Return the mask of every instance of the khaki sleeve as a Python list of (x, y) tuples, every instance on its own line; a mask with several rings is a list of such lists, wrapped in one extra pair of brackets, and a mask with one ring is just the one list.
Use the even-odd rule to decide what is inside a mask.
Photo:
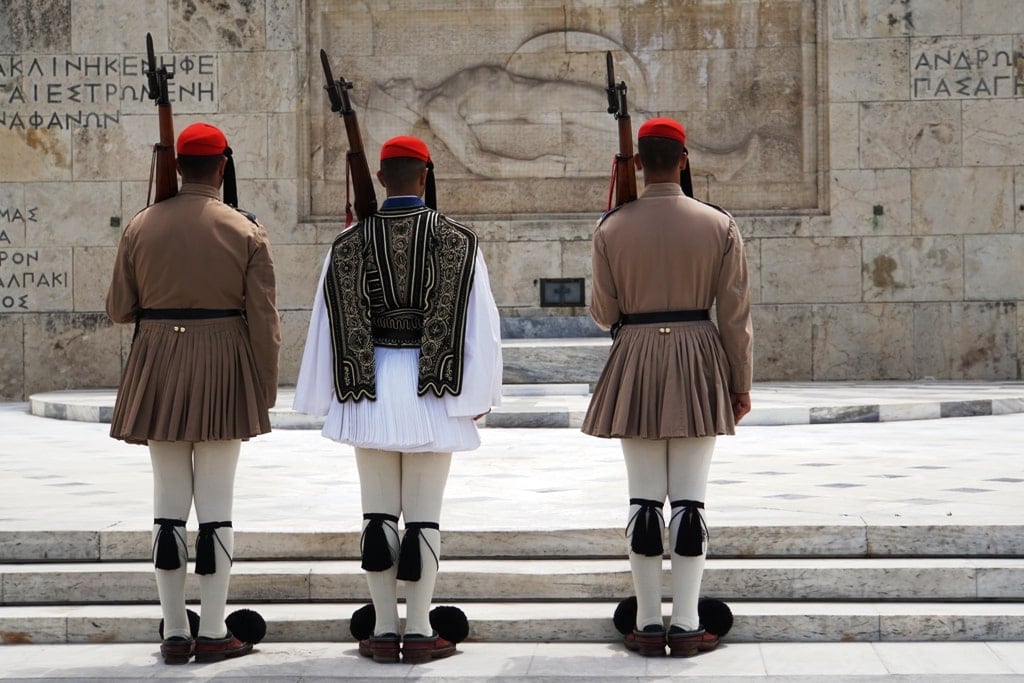
[(136, 321), (139, 308), (138, 285), (131, 260), (131, 251), (129, 223), (121, 237), (114, 265), (113, 272), (106, 298), (106, 312), (109, 318), (116, 323), (132, 323)]
[(250, 254), (245, 275), (245, 309), (251, 344), (268, 407), (273, 407), (276, 401), (279, 371), (279, 354), (281, 342), (280, 321), (276, 305), (276, 278), (268, 239), (264, 229), (257, 225), (250, 249)]
[(752, 326), (750, 314), (750, 301), (747, 265), (742, 238), (734, 221), (731, 216), (716, 297), (717, 322), (723, 344), (730, 366), (730, 391), (734, 393), (745, 393), (750, 391), (752, 380)]
[(591, 316), (599, 327), (605, 330), (609, 329), (621, 318), (616, 289), (607, 255), (607, 246), (602, 232), (599, 227), (595, 232), (592, 248), (592, 273), (591, 302), (589, 308)]

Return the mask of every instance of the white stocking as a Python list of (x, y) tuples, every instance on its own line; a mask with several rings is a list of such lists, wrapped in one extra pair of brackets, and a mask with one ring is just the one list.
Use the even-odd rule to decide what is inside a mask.
[[(621, 445), (627, 470), (629, 497), (661, 501), (665, 500), (668, 488), (667, 442), (659, 440), (621, 439)], [(649, 557), (633, 552), (631, 546), (633, 525), (627, 527), (627, 544), (631, 569), (638, 606), (636, 622), (636, 627), (641, 630), (647, 625), (664, 625), (661, 608), (662, 594), (662, 556)], [(639, 505), (630, 505), (628, 519), (633, 520)]]
[[(192, 503), (192, 477), (191, 444), (183, 442), (160, 442), (148, 441), (154, 477), (154, 518), (160, 518), (187, 521)], [(156, 580), (164, 625), (163, 637), (191, 637), (186, 611), (185, 586), (187, 571), (187, 550), (184, 527), (175, 527), (174, 536), (181, 564), (178, 569), (155, 569)], [(153, 541), (155, 545), (160, 526), (153, 525)]]
[[(716, 437), (670, 439), (668, 449), (669, 499), (705, 502), (707, 483)], [(671, 551), (673, 609), (670, 624), (688, 631), (698, 628), (699, 621), (697, 608), (706, 556), (706, 545), (703, 554), (694, 557), (682, 556)], [(671, 517), (669, 539), (670, 549), (674, 548), (682, 514)]]
[[(200, 525), (211, 522), (232, 522), (233, 490), (241, 440), (220, 441), (199, 442), (194, 444), (194, 497), (197, 517)], [(211, 638), (224, 638), (228, 632), (224, 621), (230, 580), (233, 551), (233, 527), (221, 527), (214, 530), (214, 551), (216, 570), (213, 574), (199, 575), (201, 602), (200, 636)]]
[[(362, 509), (364, 513), (384, 513), (399, 517), (401, 513), (401, 455), (397, 452), (355, 447), (355, 454), (360, 483)], [(385, 571), (366, 571), (368, 585), (376, 616), (374, 635), (400, 632), (397, 605), (397, 564), (399, 545), (397, 526), (387, 521), (384, 525), (386, 539), (395, 564)], [(364, 530), (369, 522), (364, 520), (363, 525)]]
[[(451, 453), (403, 453), (402, 458), (402, 504), (405, 523), (427, 522), (439, 524), (444, 491), (450, 468)], [(420, 551), (422, 566), (420, 580), (406, 582), (406, 634), (430, 635), (432, 631), (429, 621), (429, 612), (433, 596), (441, 550), (440, 530), (425, 528), (420, 531)]]

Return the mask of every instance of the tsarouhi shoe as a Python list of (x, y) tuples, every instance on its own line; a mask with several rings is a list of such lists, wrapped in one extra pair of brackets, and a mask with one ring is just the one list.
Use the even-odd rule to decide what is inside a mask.
[(252, 651), (253, 647), (252, 643), (242, 641), (229, 633), (226, 637), (217, 639), (205, 637), (199, 637), (196, 641), (194, 652), (196, 662), (212, 662), (230, 658), (240, 657)]
[(677, 626), (671, 626), (667, 635), (667, 642), (669, 649), (669, 654), (674, 657), (686, 657), (693, 656), (701, 652), (711, 651), (716, 648), (720, 640), (719, 636), (706, 632), (703, 628), (687, 631)]
[(369, 657), (380, 663), (394, 663), (399, 661), (400, 643), (400, 639), (397, 633), (388, 633), (377, 636), (373, 636), (360, 640), (358, 646), (359, 654), (365, 657)]
[(167, 664), (186, 664), (192, 656), (195, 642), (192, 638), (188, 638), (181, 636), (176, 636), (163, 640), (160, 647), (160, 651), (166, 665)]
[(408, 634), (403, 637), (402, 654), (404, 662), (413, 664), (422, 663), (451, 656), (456, 650), (455, 644), (436, 635), (428, 636), (416, 634)]
[(643, 656), (652, 657), (665, 655), (666, 635), (663, 627), (655, 624), (646, 626), (641, 630), (635, 630), (624, 635), (624, 643), (626, 648)]

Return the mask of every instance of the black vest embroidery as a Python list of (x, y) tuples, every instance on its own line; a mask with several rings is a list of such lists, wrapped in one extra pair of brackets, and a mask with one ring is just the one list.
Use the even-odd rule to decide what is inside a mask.
[(332, 341), (335, 392), (339, 401), (376, 400), (374, 346), (420, 347), (418, 396), (430, 391), (439, 397), (444, 394), (459, 395), (462, 387), (465, 335), (469, 297), (473, 277), (478, 240), (474, 232), (427, 207), (384, 209), (341, 234), (334, 241), (324, 287)]

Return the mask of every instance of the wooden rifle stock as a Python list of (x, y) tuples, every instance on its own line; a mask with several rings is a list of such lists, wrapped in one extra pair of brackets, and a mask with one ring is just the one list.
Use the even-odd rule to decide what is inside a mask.
[[(331, 103), (331, 111), (339, 113), (344, 121), (349, 144), (346, 161), (351, 177), (355, 197), (354, 206), (356, 219), (362, 219), (377, 212), (376, 196), (365, 153), (357, 116), (351, 105), (348, 92), (354, 86), (343, 78), (334, 79), (326, 52), (321, 48), (320, 55), (326, 83), (325, 87)], [(351, 215), (352, 206), (346, 202), (346, 215), (348, 219)]]
[(154, 203), (176, 196), (178, 190), (174, 140), (173, 115), (168, 93), (168, 81), (173, 77), (173, 73), (169, 73), (166, 66), (157, 66), (151, 34), (147, 33), (147, 71), (149, 96), (158, 107), (159, 130), (159, 142), (154, 146), (147, 197), (147, 205), (151, 197)]
[(609, 209), (635, 200), (638, 196), (632, 136), (632, 126), (627, 104), (627, 87), (624, 81), (615, 84), (614, 67), (611, 52), (606, 52), (607, 78), (608, 113), (612, 114), (617, 121), (619, 150), (616, 156), (613, 170), (614, 204), (609, 197)]

